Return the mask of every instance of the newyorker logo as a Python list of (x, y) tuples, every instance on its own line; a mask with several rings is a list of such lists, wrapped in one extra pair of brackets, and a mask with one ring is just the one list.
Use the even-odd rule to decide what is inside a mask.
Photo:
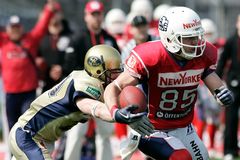
[(200, 80), (201, 80), (201, 74), (202, 76), (203, 69), (197, 69), (195, 70), (190, 70), (174, 73), (162, 73), (158, 75), (158, 86), (161, 87), (165, 88), (166, 87), (178, 87), (189, 86), (198, 85)]
[(200, 20), (195, 20), (197, 19), (193, 20), (193, 21), (194, 22), (190, 23), (183, 24), (183, 28), (186, 29), (188, 29), (199, 26), (201, 24)]

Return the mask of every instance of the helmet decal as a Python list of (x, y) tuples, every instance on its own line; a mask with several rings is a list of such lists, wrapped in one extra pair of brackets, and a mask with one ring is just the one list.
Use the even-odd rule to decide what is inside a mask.
[(89, 58), (88, 56), (87, 63), (91, 66), (96, 67), (101, 65), (102, 63), (101, 59), (98, 57), (94, 56), (90, 56)]
[(159, 21), (159, 30), (163, 31), (167, 31), (169, 21), (168, 20), (166, 16), (165, 16), (161, 17), (161, 19)]

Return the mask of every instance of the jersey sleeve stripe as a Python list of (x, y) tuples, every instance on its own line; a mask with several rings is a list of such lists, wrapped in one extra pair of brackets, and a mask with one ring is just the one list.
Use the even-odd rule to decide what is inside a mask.
[(147, 78), (149, 78), (149, 72), (147, 68), (143, 62), (140, 56), (133, 50), (132, 49), (132, 53), (138, 58), (145, 70), (147, 74)]

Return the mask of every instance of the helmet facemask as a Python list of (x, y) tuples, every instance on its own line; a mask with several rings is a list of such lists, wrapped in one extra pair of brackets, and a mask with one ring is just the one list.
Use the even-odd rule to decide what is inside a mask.
[(203, 53), (205, 48), (206, 42), (204, 38), (203, 39), (204, 34), (204, 30), (202, 27), (201, 23), (200, 18), (197, 13), (189, 8), (185, 7), (172, 7), (160, 18), (159, 23), (159, 30), (161, 42), (168, 51), (185, 59), (190, 60), (194, 58), (200, 57)]
[[(206, 42), (203, 35), (204, 33), (203, 29), (201, 32), (197, 32), (193, 34), (187, 34), (189, 35), (183, 34), (176, 34), (176, 35), (173, 40), (173, 44), (174, 42), (176, 46), (179, 47), (180, 54), (178, 55), (184, 58), (189, 60), (195, 58), (202, 56), (203, 53), (206, 46)], [(185, 41), (188, 41), (188, 43), (183, 42)]]
[(120, 68), (112, 69), (107, 69), (104, 61), (103, 56), (101, 56), (101, 61), (103, 62), (102, 65), (102, 69), (103, 69), (102, 71), (97, 78), (104, 82), (104, 86), (108, 85), (110, 83), (117, 78), (117, 77), (123, 70), (122, 66), (120, 64)]

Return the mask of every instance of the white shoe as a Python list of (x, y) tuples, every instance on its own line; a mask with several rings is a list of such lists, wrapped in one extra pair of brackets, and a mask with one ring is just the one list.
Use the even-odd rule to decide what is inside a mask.
[(209, 152), (209, 157), (212, 158), (217, 158), (215, 157), (216, 155), (216, 151), (213, 149), (209, 149), (208, 154)]
[(223, 153), (214, 149), (208, 149), (208, 153), (210, 158), (213, 159), (223, 159)]
[(234, 158), (232, 154), (227, 154), (224, 156), (224, 160), (233, 160)]

